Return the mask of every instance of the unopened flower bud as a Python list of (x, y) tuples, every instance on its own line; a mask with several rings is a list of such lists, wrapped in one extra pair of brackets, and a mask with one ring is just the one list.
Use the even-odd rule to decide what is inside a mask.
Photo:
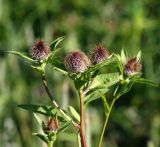
[(79, 51), (74, 51), (76, 52), (72, 52), (67, 55), (64, 60), (64, 64), (67, 70), (72, 73), (81, 73), (85, 71), (88, 67), (90, 64), (90, 60), (88, 58), (83, 52)]
[(48, 122), (46, 128), (45, 127), (45, 132), (56, 132), (58, 128), (58, 122), (55, 118), (51, 118)]
[(91, 61), (93, 65), (97, 64), (101, 62), (109, 57), (109, 54), (107, 50), (103, 47), (99, 45), (94, 49), (93, 50), (93, 51), (91, 55)]
[(127, 75), (131, 75), (135, 73), (140, 73), (142, 69), (142, 66), (139, 62), (136, 57), (134, 58), (129, 59), (126, 65), (125, 66), (125, 72)]
[(35, 40), (35, 43), (31, 49), (30, 51), (32, 58), (36, 59), (37, 60), (44, 60), (48, 55), (50, 51), (50, 49), (48, 45), (44, 43), (45, 42), (41, 40), (37, 40), (36, 42)]

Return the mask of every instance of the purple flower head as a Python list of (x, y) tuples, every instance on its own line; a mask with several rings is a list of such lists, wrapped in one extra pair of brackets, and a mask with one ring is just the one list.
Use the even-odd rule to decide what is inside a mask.
[(79, 51), (74, 51), (76, 52), (72, 52), (67, 55), (64, 60), (64, 64), (67, 70), (72, 73), (81, 73), (85, 71), (88, 67), (90, 64), (90, 60), (88, 58), (83, 52)]
[(135, 73), (140, 73), (142, 69), (142, 66), (139, 62), (136, 57), (129, 59), (126, 65), (125, 66), (125, 72), (127, 75), (131, 75)]
[(93, 65), (97, 64), (101, 62), (109, 57), (109, 53), (108, 52), (103, 46), (99, 45), (94, 49), (93, 50), (93, 51), (91, 55), (91, 61)]
[(37, 60), (44, 60), (48, 55), (50, 51), (50, 49), (48, 45), (44, 43), (45, 42), (41, 40), (37, 40), (36, 42), (35, 40), (35, 43), (30, 51), (32, 58), (36, 59)]

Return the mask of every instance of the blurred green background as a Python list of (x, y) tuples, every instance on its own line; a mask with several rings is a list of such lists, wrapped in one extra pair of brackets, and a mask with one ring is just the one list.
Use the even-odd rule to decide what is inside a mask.
[[(27, 52), (36, 38), (43, 38), (46, 42), (50, 43), (58, 37), (65, 35), (65, 39), (62, 44), (61, 54), (77, 49), (80, 49), (87, 53), (99, 43), (107, 47), (110, 52), (119, 52), (123, 47), (128, 51), (130, 55), (135, 55), (140, 48), (143, 54), (142, 58), (143, 66), (143, 77), (150, 79), (156, 82), (160, 82), (160, 4), (160, 0), (67, 0), (0, 0), (0, 50), (14, 50)], [(39, 130), (32, 113), (17, 108), (18, 104), (30, 103), (35, 104), (51, 104), (46, 95), (39, 75), (29, 67), (29, 63), (16, 56), (0, 53), (0, 147), (27, 147), (44, 146), (40, 140), (32, 136), (32, 132), (35, 132)], [(111, 115), (103, 143), (103, 147), (160, 147), (160, 89), (142, 85), (137, 85), (129, 93), (125, 95), (117, 102)], [(68, 104), (73, 105), (79, 111), (78, 100), (72, 83), (65, 77), (57, 72), (53, 71), (52, 66), (48, 66), (47, 71), (47, 78), (49, 81), (49, 86), (60, 105), (66, 110)], [(89, 147), (96, 147), (98, 142), (98, 138), (104, 119), (104, 113), (102, 109), (102, 104), (99, 100), (92, 103), (87, 111), (90, 112), (87, 120), (91, 122), (87, 129), (87, 137), (89, 141)], [(72, 133), (65, 133), (59, 136), (56, 147), (77, 147), (76, 135)], [(60, 55), (59, 59), (63, 60), (63, 56)]]

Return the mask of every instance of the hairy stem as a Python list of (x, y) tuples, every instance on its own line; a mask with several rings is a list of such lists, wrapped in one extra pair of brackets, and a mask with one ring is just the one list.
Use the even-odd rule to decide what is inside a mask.
[(62, 110), (54, 99), (48, 87), (48, 84), (46, 80), (45, 75), (42, 75), (42, 78), (43, 84), (48, 95), (53, 104), (59, 111), (67, 120), (72, 122), (73, 125), (77, 128), (79, 128), (79, 124), (78, 124), (71, 119), (73, 118), (70, 117)]
[(114, 104), (116, 100), (114, 97), (113, 99), (110, 106), (109, 105), (109, 109), (106, 115), (105, 121), (102, 129), (99, 141), (98, 146), (99, 147), (101, 147), (103, 138), (105, 131), (108, 121), (110, 114), (112, 110)]
[(79, 91), (80, 103), (80, 131), (81, 143), (82, 147), (87, 147), (86, 143), (85, 130), (85, 121), (84, 106), (84, 94), (82, 90)]

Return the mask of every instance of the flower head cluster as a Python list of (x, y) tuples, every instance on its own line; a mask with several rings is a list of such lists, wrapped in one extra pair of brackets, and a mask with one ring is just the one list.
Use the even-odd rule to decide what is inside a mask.
[(79, 51), (74, 51), (76, 52), (72, 52), (67, 55), (64, 60), (64, 63), (67, 70), (72, 73), (81, 73), (85, 71), (88, 67), (90, 64), (90, 60), (88, 58), (83, 52)]
[(41, 40), (37, 40), (36, 42), (35, 40), (35, 43), (32, 48), (31, 47), (30, 53), (32, 57), (33, 58), (37, 60), (44, 60), (48, 55), (50, 51), (50, 49), (48, 45), (46, 44), (45, 43), (45, 42)]
[(139, 61), (138, 61), (136, 57), (134, 58), (129, 59), (125, 66), (125, 73), (128, 75), (132, 75), (132, 74), (141, 72), (142, 68), (142, 66)]
[(91, 61), (93, 65), (97, 64), (108, 58), (109, 54), (107, 50), (102, 46), (98, 45), (94, 50), (93, 48), (93, 51), (91, 55)]
[[(95, 48), (94, 48), (91, 54), (90, 59), (88, 59), (88, 58), (83, 52), (79, 51), (70, 52), (64, 59), (64, 64), (67, 70), (72, 73), (81, 73), (85, 71), (90, 65), (94, 65), (93, 66), (99, 63), (100, 63), (105, 60), (108, 59), (109, 55), (108, 51), (103, 47), (103, 46), (99, 45)], [(142, 69), (142, 65), (140, 63), (138, 56), (137, 57), (131, 58), (126, 61), (127, 62), (122, 64), (124, 64), (124, 73), (127, 75), (132, 75), (138, 73), (140, 73)]]

